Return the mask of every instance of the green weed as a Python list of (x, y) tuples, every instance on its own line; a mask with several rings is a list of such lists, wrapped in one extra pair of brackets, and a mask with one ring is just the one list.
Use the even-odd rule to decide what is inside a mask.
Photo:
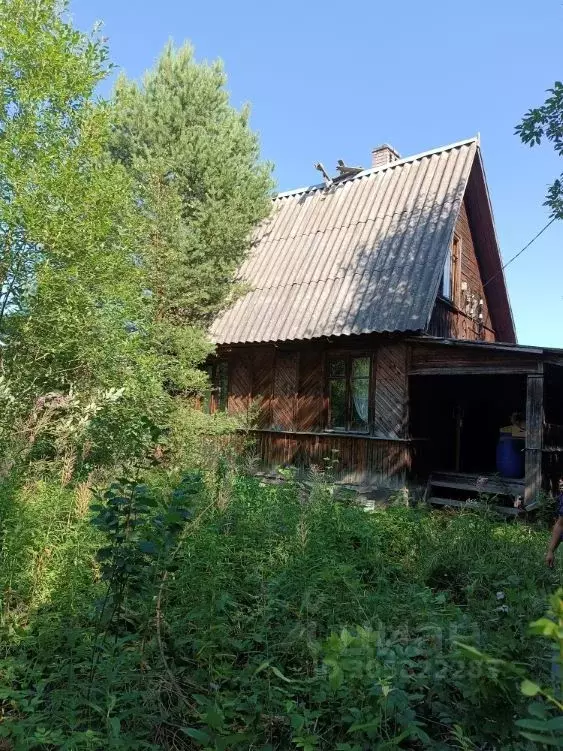
[[(1, 498), (3, 524), (0, 575), (3, 603), (0, 703), (3, 713), (0, 734), (15, 749), (302, 749), (311, 750), (536, 748), (513, 721), (527, 712), (527, 701), (518, 688), (522, 677), (501, 667), (514, 661), (541, 686), (550, 684), (550, 648), (529, 633), (528, 623), (540, 616), (559, 574), (544, 568), (545, 531), (473, 512), (448, 513), (398, 506), (367, 513), (349, 500), (339, 503), (324, 476), (304, 485), (291, 476), (277, 486), (234, 473), (225, 467), (208, 481), (192, 476), (179, 484), (160, 474), (113, 487), (85, 513), (85, 490), (46, 484), (5, 487)], [(494, 655), (496, 661), (467, 660), (457, 644)]]

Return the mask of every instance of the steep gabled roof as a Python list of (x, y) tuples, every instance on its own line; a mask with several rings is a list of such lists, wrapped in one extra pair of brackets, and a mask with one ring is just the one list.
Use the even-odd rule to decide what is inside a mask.
[(211, 329), (212, 338), (220, 344), (294, 340), (377, 332), (414, 332), (426, 329), (436, 298), (445, 260), (468, 181), (479, 150), (477, 139), (470, 139), (366, 171), (328, 188), (322, 185), (279, 194), (274, 200), (272, 215), (259, 226), (254, 236), (250, 255), (240, 269), (239, 278), (249, 284), (251, 290), (217, 318)]

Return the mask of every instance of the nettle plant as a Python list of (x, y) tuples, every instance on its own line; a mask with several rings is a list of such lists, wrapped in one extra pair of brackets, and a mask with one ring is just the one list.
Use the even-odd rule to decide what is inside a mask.
[(552, 686), (544, 686), (526, 676), (525, 672), (520, 665), (491, 657), (466, 644), (457, 643), (466, 656), (486, 663), (494, 669), (520, 679), (520, 690), (523, 695), (534, 700), (528, 706), (528, 716), (517, 720), (516, 724), (521, 734), (525, 739), (541, 746), (563, 748), (563, 588), (559, 588), (549, 599), (549, 609), (546, 616), (530, 624), (530, 633), (549, 639), (551, 643), (552, 663)]
[(123, 630), (128, 604), (138, 596), (140, 602), (151, 602), (147, 595), (151, 589), (155, 592), (172, 564), (173, 555), (187, 523), (192, 517), (194, 500), (202, 492), (203, 482), (200, 473), (193, 473), (185, 476), (173, 493), (170, 501), (165, 507), (148, 486), (136, 480), (122, 478), (107, 490), (91, 508), (96, 514), (92, 523), (106, 536), (107, 544), (99, 549), (96, 556), (100, 567), (101, 577), (106, 584), (106, 594), (99, 607), (99, 623), (103, 632)]
[(524, 695), (535, 699), (528, 707), (528, 717), (518, 720), (517, 724), (523, 736), (532, 742), (552, 747), (563, 748), (563, 589), (559, 588), (550, 598), (550, 607), (547, 615), (531, 624), (530, 629), (532, 633), (546, 638), (551, 642), (553, 650), (552, 667), (553, 687), (543, 687), (537, 683), (526, 678), (521, 682), (521, 690)]

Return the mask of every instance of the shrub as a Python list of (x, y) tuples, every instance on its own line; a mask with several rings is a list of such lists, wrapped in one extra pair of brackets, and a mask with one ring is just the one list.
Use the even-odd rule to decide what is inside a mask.
[[(4, 601), (17, 595), (18, 608), (4, 609), (3, 700), (5, 720), (0, 730), (17, 748), (334, 749), (357, 751), (373, 748), (535, 748), (514, 726), (513, 716), (526, 713), (526, 701), (518, 689), (520, 677), (500, 666), (514, 660), (543, 686), (550, 678), (545, 644), (530, 637), (526, 624), (539, 616), (557, 574), (543, 568), (544, 534), (526, 525), (494, 520), (476, 513), (442, 513), (396, 506), (369, 514), (351, 502), (340, 503), (324, 481), (310, 491), (290, 477), (277, 486), (233, 474), (227, 495), (216, 493), (217, 483), (190, 476), (175, 492), (162, 472), (140, 487), (137, 481), (115, 486), (95, 505), (96, 527), (76, 511), (76, 491), (43, 485), (30, 501), (30, 488), (5, 488), (2, 584)], [(497, 655), (494, 661), (467, 660), (458, 643)], [(41, 568), (36, 564), (47, 544), (55, 551)]]

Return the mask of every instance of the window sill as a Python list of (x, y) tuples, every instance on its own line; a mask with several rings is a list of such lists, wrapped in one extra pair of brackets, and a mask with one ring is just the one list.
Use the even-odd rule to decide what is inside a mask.
[(376, 436), (362, 432), (334, 431), (309, 431), (287, 430), (281, 430), (265, 428), (253, 428), (250, 432), (257, 433), (265, 433), (281, 435), (314, 436), (329, 438), (330, 437), (362, 439), (374, 441), (396, 442), (403, 443), (409, 443), (414, 440), (410, 438), (404, 438)]

